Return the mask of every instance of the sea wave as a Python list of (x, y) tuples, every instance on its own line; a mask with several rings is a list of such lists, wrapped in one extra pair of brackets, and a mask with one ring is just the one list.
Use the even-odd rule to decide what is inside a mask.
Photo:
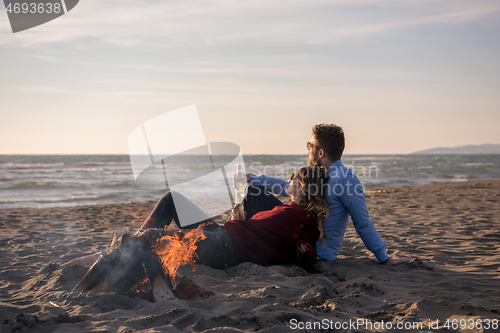
[(129, 162), (96, 162), (92, 161), (94, 162), (79, 162), (74, 164), (77, 164), (93, 166), (100, 166), (104, 165), (111, 166), (117, 166), (130, 167), (131, 163)]
[(469, 179), (468, 175), (454, 175), (452, 180), (450, 181), (453, 182), (467, 182)]
[[(120, 203), (138, 201), (158, 200), (163, 194), (163, 190), (149, 190), (135, 185), (129, 155), (60, 155), (56, 156), (32, 155), (0, 155), (0, 209), (29, 207), (71, 206), (104, 203)], [(352, 169), (366, 188), (417, 185), (449, 181), (460, 182), (485, 179), (500, 179), (500, 155), (458, 155), (454, 156), (426, 155), (345, 155), (342, 160), (345, 166)], [(308, 163), (308, 155), (244, 155), (246, 171), (259, 175), (264, 174), (287, 180), (291, 174)], [(207, 163), (194, 163), (192, 158), (184, 158), (166, 164), (169, 184), (178, 188), (195, 198), (214, 196), (216, 185), (204, 178), (199, 180), (195, 188), (181, 180), (186, 177), (190, 180), (207, 167)], [(235, 171), (226, 169), (227, 174)], [(181, 179), (176, 184), (175, 179)]]
[(54, 182), (36, 182), (30, 181), (32, 182), (21, 183), (12, 185), (4, 188), (5, 189), (9, 190), (20, 189), (29, 189), (54, 188), (58, 186), (58, 183)]
[(82, 195), (80, 196), (63, 197), (49, 198), (30, 198), (8, 199), (0, 199), (0, 204), (25, 203), (46, 203), (63, 202), (70, 201), (87, 200), (91, 200), (102, 199), (97, 195)]
[(0, 163), (0, 170), (21, 169), (25, 169), (44, 168), (48, 168), (65, 166), (65, 164), (61, 162), (62, 163)]
[(467, 163), (463, 164), (460, 164), (468, 167), (474, 167), (491, 166), (495, 164), (492, 163)]
[[(68, 168), (46, 169), (9, 169), (9, 172), (22, 174), (25, 173), (91, 173), (112, 172), (119, 170), (108, 168), (100, 168), (98, 167), (86, 168), (66, 167)], [(124, 169), (119, 171), (125, 171)]]

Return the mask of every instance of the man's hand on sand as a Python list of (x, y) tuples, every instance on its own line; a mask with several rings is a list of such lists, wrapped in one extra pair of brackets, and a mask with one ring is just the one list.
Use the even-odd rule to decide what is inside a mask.
[(411, 258), (401, 257), (403, 258), (389, 258), (385, 263), (385, 265), (394, 265), (403, 263), (407, 263), (411, 261)]

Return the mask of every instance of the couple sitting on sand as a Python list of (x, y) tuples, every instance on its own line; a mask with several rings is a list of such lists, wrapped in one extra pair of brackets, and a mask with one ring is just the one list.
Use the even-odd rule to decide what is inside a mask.
[[(217, 268), (233, 266), (246, 261), (264, 265), (294, 262), (305, 268), (311, 267), (319, 259), (330, 261), (335, 260), (341, 248), (350, 217), (359, 236), (381, 264), (396, 264), (410, 261), (410, 258), (389, 258), (387, 254), (387, 245), (382, 240), (369, 217), (362, 185), (356, 176), (340, 162), (345, 143), (343, 128), (332, 124), (321, 124), (313, 127), (313, 137), (307, 144), (310, 166), (301, 168), (288, 182), (264, 175), (258, 177), (252, 174), (247, 174), (248, 190), (244, 203), (247, 220), (234, 219), (234, 214), (222, 227), (209, 218), (201, 222), (182, 227), (179, 221), (171, 192), (166, 193), (159, 201), (140, 229), (139, 238), (146, 239), (161, 237), (169, 231), (156, 229), (171, 224), (172, 218), (180, 229), (193, 229), (204, 223), (203, 232), (206, 237), (197, 244), (198, 263)], [(196, 210), (196, 206), (186, 198), (175, 192), (175, 203)], [(77, 260), (72, 263), (92, 264), (97, 258), (94, 254)], [(289, 204), (282, 204), (271, 192), (278, 195), (290, 196), (292, 200)]]

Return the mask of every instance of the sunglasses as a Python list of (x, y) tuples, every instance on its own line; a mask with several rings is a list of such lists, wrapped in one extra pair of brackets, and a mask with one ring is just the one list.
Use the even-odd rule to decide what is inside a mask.
[[(307, 150), (309, 150), (314, 149), (315, 145), (313, 143), (309, 142), (307, 142)], [(324, 149), (319, 146), (316, 146), (317, 148), (322, 149)]]

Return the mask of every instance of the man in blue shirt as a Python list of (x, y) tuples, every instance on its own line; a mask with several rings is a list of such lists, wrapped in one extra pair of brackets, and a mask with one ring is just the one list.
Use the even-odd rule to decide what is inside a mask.
[[(344, 237), (350, 217), (357, 232), (366, 246), (375, 256), (381, 264), (395, 264), (409, 262), (410, 258), (389, 258), (387, 254), (387, 245), (382, 240), (369, 217), (363, 187), (359, 180), (351, 171), (342, 164), (341, 159), (345, 145), (344, 133), (341, 127), (331, 124), (320, 124), (313, 127), (313, 135), (311, 141), (307, 143), (310, 165), (321, 165), (328, 169), (330, 176), (327, 197), (331, 215), (324, 222), (324, 227), (327, 233), (326, 246), (322, 245), (320, 241), (317, 242), (317, 248), (318, 258), (328, 261), (332, 261), (336, 259), (342, 247)], [(285, 190), (289, 182), (264, 175), (258, 176), (247, 174), (247, 181), (251, 185), (250, 190), (255, 186), (259, 186), (270, 192), (279, 195), (287, 196)], [(244, 203), (248, 218), (259, 211), (270, 209), (281, 203), (278, 199), (270, 195), (266, 196), (264, 200), (258, 204), (252, 198), (251, 192), (247, 195), (248, 203)]]

